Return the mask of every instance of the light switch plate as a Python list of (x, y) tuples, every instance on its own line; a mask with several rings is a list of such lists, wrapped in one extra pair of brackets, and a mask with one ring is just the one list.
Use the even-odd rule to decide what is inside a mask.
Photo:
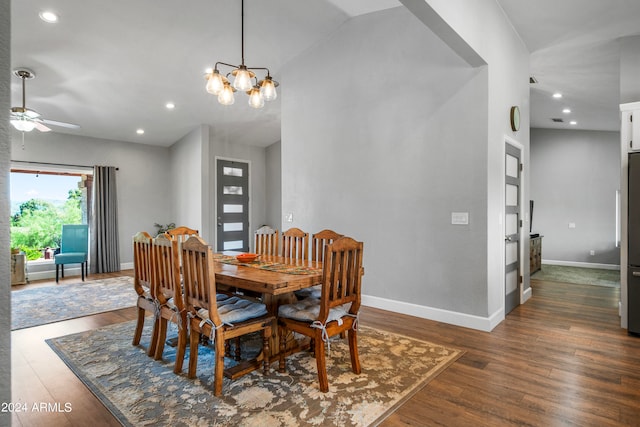
[(469, 213), (467, 212), (452, 212), (451, 215), (451, 224), (454, 225), (468, 225), (469, 223)]
[(285, 215), (285, 221), (290, 223), (293, 222), (293, 213), (290, 212)]

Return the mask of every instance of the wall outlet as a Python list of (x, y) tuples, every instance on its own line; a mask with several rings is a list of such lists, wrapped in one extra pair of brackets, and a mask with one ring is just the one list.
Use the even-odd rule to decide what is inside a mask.
[(284, 221), (290, 223), (293, 222), (293, 213), (290, 212), (286, 214), (284, 219), (286, 220)]
[(595, 250), (590, 250), (590, 255), (593, 256), (595, 255)]
[(576, 227), (576, 224), (572, 222), (569, 222), (568, 224), (568, 228), (573, 229), (577, 228)]

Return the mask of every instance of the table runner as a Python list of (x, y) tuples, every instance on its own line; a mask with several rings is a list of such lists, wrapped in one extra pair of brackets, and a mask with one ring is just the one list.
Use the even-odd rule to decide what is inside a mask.
[(214, 256), (214, 261), (232, 265), (239, 265), (270, 271), (289, 274), (300, 275), (310, 275), (323, 273), (321, 269), (291, 264), (287, 264), (270, 261), (265, 261), (258, 259), (251, 262), (241, 262), (234, 256), (217, 253)]

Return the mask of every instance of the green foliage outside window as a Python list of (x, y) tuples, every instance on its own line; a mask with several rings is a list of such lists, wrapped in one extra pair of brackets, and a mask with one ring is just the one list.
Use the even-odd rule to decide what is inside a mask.
[(17, 213), (11, 217), (11, 247), (20, 249), (25, 252), (28, 260), (40, 259), (45, 248), (58, 248), (60, 244), (62, 224), (80, 224), (82, 220), (82, 194), (79, 189), (69, 190), (68, 197), (63, 206), (57, 206), (47, 201), (32, 199), (21, 204)]

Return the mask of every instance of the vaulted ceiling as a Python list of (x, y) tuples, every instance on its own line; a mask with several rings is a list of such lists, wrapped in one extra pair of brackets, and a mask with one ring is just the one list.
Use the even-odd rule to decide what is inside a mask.
[[(219, 137), (232, 142), (266, 146), (280, 139), (280, 99), (287, 94), (286, 81), (281, 82), (279, 98), (258, 111), (248, 107), (244, 94), (236, 94), (236, 104), (226, 108), (204, 90), (204, 72), (218, 61), (239, 64), (241, 57), (240, 1), (191, 0), (187, 3), (168, 0), (104, 1), (90, 0), (12, 0), (12, 69), (25, 67), (35, 72), (37, 78), (27, 81), (27, 107), (34, 109), (48, 119), (79, 124), (80, 130), (54, 129), (61, 132), (122, 141), (168, 146), (199, 125), (208, 124)], [(640, 34), (640, 3), (636, 0), (537, 0), (533, 2), (518, 0), (498, 0), (531, 53), (531, 72), (540, 82), (531, 88), (531, 122), (534, 127), (568, 127), (567, 123), (555, 124), (549, 119), (562, 115), (561, 106), (572, 108), (571, 118), (579, 123), (572, 128), (611, 130), (618, 129), (619, 64), (618, 37)], [(268, 67), (277, 81), (289, 61), (334, 31), (347, 20), (359, 15), (402, 6), (398, 0), (272, 0), (268, 1), (245, 0), (245, 61), (248, 66)], [(43, 22), (38, 15), (41, 10), (54, 10), (61, 18), (54, 24)], [(21, 105), (21, 88), (19, 78), (13, 77), (12, 105)], [(561, 103), (549, 96), (558, 90), (565, 95)], [(175, 104), (173, 111), (166, 108), (167, 101)], [(136, 129), (145, 129), (144, 135), (137, 135)], [(334, 79), (345, 70), (335, 70)]]

